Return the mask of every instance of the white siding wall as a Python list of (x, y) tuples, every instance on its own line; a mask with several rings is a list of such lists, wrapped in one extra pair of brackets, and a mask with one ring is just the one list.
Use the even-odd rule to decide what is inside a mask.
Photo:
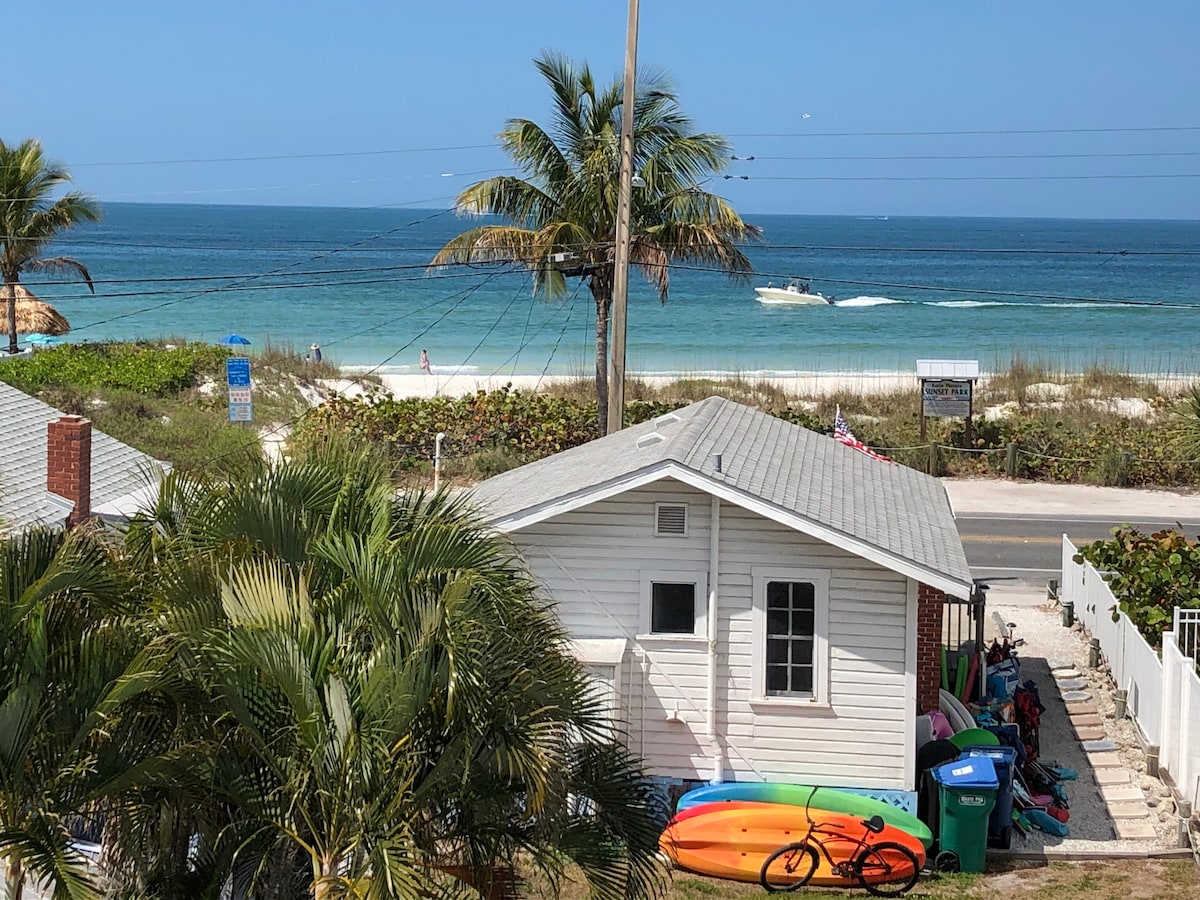
[[(904, 670), (915, 635), (908, 632), (908, 584), (905, 577), (725, 502), (720, 513), (718, 732), (726, 777), (898, 789), (911, 788), (906, 774), (916, 678)], [(707, 735), (707, 646), (705, 640), (638, 639), (643, 572), (709, 568), (710, 495), (668, 479), (523, 529), (512, 535), (531, 568), (556, 601), (563, 622), (575, 638), (626, 637), (631, 641), (621, 676), (623, 711), (631, 748), (640, 754), (653, 774), (706, 780), (713, 776), (715, 750)], [(771, 566), (830, 570), (828, 706), (783, 706), (751, 701), (751, 655), (752, 567)], [(688, 504), (688, 536), (666, 537), (654, 535), (655, 502)], [(696, 601), (706, 603), (706, 585), (701, 575)]]

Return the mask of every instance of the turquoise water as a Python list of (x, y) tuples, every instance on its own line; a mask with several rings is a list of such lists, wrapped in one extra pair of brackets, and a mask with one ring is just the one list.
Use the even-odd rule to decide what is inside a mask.
[[(736, 284), (715, 273), (675, 268), (666, 306), (633, 274), (629, 317), (629, 370), (639, 372), (912, 371), (916, 358), (978, 359), (987, 370), (1021, 352), (1073, 370), (1098, 362), (1136, 372), (1200, 373), (1200, 222), (770, 216), (746, 216), (764, 228), (764, 243), (747, 251), (760, 276)], [(230, 332), (303, 350), (316, 341), (333, 361), (391, 372), (416, 372), (420, 349), (425, 348), (439, 373), (524, 374), (588, 372), (594, 366), (594, 308), (586, 287), (556, 301), (532, 297), (528, 273), (462, 268), (431, 277), (421, 268), (443, 243), (473, 223), (440, 211), (177, 205), (107, 204), (104, 223), (72, 231), (50, 251), (80, 258), (98, 282), (94, 298), (77, 284), (48, 284), (28, 275), (27, 285), (71, 319), (73, 341), (173, 336), (215, 341)], [(813, 290), (839, 298), (831, 307), (771, 307), (758, 303), (752, 287), (791, 276), (810, 277)]]

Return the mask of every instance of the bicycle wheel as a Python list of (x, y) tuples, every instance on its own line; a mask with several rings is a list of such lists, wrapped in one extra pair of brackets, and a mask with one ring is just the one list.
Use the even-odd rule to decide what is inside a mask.
[(904, 894), (915, 885), (919, 877), (920, 865), (914, 853), (900, 843), (882, 842), (868, 847), (854, 860), (854, 874), (859, 883), (870, 893), (877, 896), (898, 896)]
[(805, 885), (812, 877), (818, 865), (818, 856), (816, 848), (807, 842), (787, 844), (773, 852), (765, 861), (760, 871), (760, 883), (767, 892), (786, 892), (793, 891)]

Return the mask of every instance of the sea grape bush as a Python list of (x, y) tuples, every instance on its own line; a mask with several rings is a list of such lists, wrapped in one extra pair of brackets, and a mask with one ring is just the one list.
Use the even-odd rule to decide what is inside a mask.
[(224, 348), (201, 343), (187, 344), (166, 349), (156, 345), (125, 343), (107, 344), (67, 344), (36, 352), (33, 356), (6, 360), (0, 364), (0, 379), (26, 392), (36, 393), (48, 387), (65, 386), (88, 390), (104, 388), (128, 390), (138, 394), (160, 396), (177, 393), (193, 385), (201, 373), (217, 373), (229, 352)]
[[(432, 459), (436, 434), (444, 431), (443, 457), (464, 459), (480, 452), (501, 449), (520, 463), (531, 461), (595, 439), (597, 433), (595, 404), (505, 388), (454, 398), (397, 398), (390, 394), (363, 399), (335, 396), (305, 418), (296, 429), (298, 441), (317, 439), (328, 433), (338, 433), (388, 448), (391, 458), (402, 468), (418, 465)], [(632, 401), (627, 408), (628, 423), (634, 424), (683, 405)]]
[(1182, 531), (1166, 529), (1147, 535), (1132, 527), (1114, 528), (1112, 538), (1082, 546), (1074, 558), (1077, 563), (1087, 561), (1103, 574), (1119, 603), (1119, 607), (1153, 646), (1161, 646), (1161, 632), (1171, 629), (1174, 608), (1200, 609), (1200, 541), (1190, 541)]

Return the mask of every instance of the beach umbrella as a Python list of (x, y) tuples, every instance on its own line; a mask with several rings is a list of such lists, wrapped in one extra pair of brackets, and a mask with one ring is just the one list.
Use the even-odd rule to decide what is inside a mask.
[[(21, 284), (16, 284), (16, 330), (19, 335), (39, 333), (50, 336), (65, 334), (71, 329), (66, 318), (50, 304), (40, 300)], [(0, 287), (0, 333), (6, 333), (8, 309), (8, 291)]]
[(245, 345), (247, 346), (251, 344), (250, 340), (238, 334), (229, 334), (222, 338), (218, 343), (222, 345)]

